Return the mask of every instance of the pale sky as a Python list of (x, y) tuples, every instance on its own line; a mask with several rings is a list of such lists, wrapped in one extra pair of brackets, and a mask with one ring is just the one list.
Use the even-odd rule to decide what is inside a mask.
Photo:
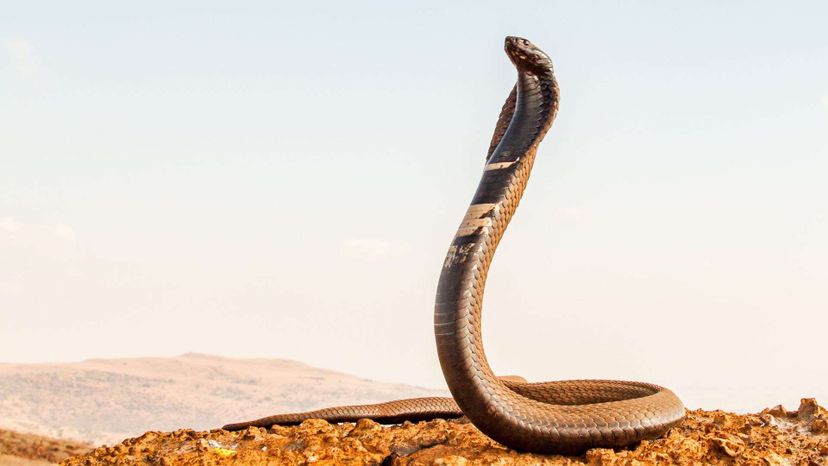
[(7, 3), (0, 25), (0, 362), (71, 361), (94, 357), (167, 356), (193, 351), (229, 356), (289, 358), (378, 380), (444, 387), (432, 334), (433, 299), (442, 259), (479, 179), (494, 122), (516, 74), (501, 48), (504, 35), (526, 36), (552, 57), (563, 94), (558, 119), (542, 145), (526, 196), (497, 254), (487, 288), (484, 325), (487, 353), (496, 372), (541, 380), (584, 378), (640, 379), (672, 387), (690, 407), (753, 410), (779, 403), (795, 406), (802, 395), (828, 402), (828, 367), (825, 363), (828, 288), (828, 7), (825, 2), (547, 2), (398, 2), (51, 2)]

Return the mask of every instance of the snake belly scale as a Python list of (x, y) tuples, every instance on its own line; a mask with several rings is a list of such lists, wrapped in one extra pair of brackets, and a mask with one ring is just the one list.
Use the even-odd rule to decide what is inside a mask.
[(685, 409), (677, 396), (668, 389), (648, 383), (604, 380), (577, 380), (529, 383), (518, 377), (497, 377), (489, 367), (482, 344), (481, 323), (484, 286), (493, 255), (523, 195), (540, 142), (551, 126), (558, 109), (559, 90), (549, 57), (525, 38), (506, 37), (505, 50), (518, 72), (517, 82), (501, 111), (490, 146), (481, 180), (446, 255), (438, 285), (434, 315), (434, 328), (440, 365), (453, 398), (419, 398), (368, 405), (343, 406), (301, 413), (282, 414), (224, 426), (227, 430), (237, 430), (252, 426), (291, 425), (313, 417), (335, 422), (353, 422), (363, 417), (386, 423), (466, 416), (483, 433), (512, 449), (542, 453), (577, 453), (593, 447), (622, 447), (647, 439), (657, 438), (684, 419)]

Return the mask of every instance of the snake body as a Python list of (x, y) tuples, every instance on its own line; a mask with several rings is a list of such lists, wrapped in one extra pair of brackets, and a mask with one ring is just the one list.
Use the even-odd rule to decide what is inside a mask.
[(438, 354), (444, 376), (453, 398), (419, 398), (368, 405), (343, 406), (301, 413), (275, 415), (253, 421), (226, 425), (225, 429), (236, 430), (248, 427), (296, 424), (310, 418), (321, 418), (333, 422), (353, 422), (363, 417), (387, 423), (465, 416), (486, 435), (513, 449), (542, 453), (577, 453), (595, 447), (619, 447), (660, 436), (683, 420), (686, 411), (678, 397), (668, 389), (648, 383), (600, 380), (581, 380), (529, 383), (518, 377), (497, 377), (489, 367), (482, 344), (481, 323), (484, 286), (494, 252), (524, 192), (540, 141), (551, 126), (558, 109), (559, 92), (550, 60), (546, 54), (525, 39), (507, 36), (504, 49), (518, 71), (517, 82), (502, 109), (490, 146), (482, 179), (451, 244), (443, 265), (436, 296), (434, 325)]

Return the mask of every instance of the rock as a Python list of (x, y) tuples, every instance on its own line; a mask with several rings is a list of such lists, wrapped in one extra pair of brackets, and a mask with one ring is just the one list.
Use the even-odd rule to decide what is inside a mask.
[(354, 424), (333, 424), (320, 420), (309, 420), (296, 427), (252, 428), (238, 432), (180, 430), (168, 433), (151, 432), (109, 448), (99, 448), (84, 455), (67, 459), (61, 465), (114, 464), (187, 466), (192, 465), (356, 465), (401, 466), (437, 465), (453, 466), (506, 465), (590, 465), (594, 466), (697, 465), (711, 464), (780, 466), (789, 465), (828, 465), (828, 433), (826, 411), (811, 399), (804, 399), (798, 411), (787, 411), (780, 406), (754, 415), (741, 415), (719, 411), (688, 410), (686, 421), (661, 438), (623, 449), (595, 448), (576, 456), (544, 455), (515, 452), (486, 437), (465, 420), (438, 420), (389, 426), (383, 426), (369, 420), (362, 420)]
[(739, 438), (732, 435), (726, 435), (725, 438), (712, 438), (713, 442), (726, 454), (729, 456), (734, 457), (740, 456), (744, 451), (746, 447), (743, 441)]
[(796, 416), (801, 420), (808, 422), (812, 421), (815, 417), (821, 414), (825, 415), (825, 410), (820, 407), (817, 403), (815, 399), (811, 398), (803, 398), (797, 411), (796, 412)]

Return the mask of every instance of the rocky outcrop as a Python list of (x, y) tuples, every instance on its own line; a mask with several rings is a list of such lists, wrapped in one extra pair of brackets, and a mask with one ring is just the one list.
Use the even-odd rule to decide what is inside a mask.
[(111, 447), (103, 447), (63, 462), (65, 466), (104, 464), (165, 465), (308, 465), (585, 465), (694, 465), (711, 464), (734, 465), (828, 465), (828, 413), (812, 399), (803, 399), (798, 411), (786, 411), (781, 405), (749, 416), (717, 411), (689, 410), (687, 420), (661, 439), (642, 442), (629, 450), (593, 449), (580, 456), (540, 455), (521, 453), (506, 448), (486, 437), (468, 422), (439, 420), (390, 426), (382, 426), (370, 420), (362, 420), (355, 424), (330, 424), (321, 420), (309, 420), (297, 427), (250, 428), (241, 432), (180, 430), (168, 433), (151, 432)]

